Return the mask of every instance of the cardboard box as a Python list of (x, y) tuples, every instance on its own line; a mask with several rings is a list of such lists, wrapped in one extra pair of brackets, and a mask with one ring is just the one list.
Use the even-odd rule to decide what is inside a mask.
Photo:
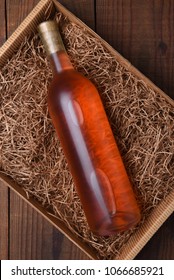
[[(87, 30), (91, 35), (101, 41), (103, 45), (118, 62), (140, 80), (144, 82), (144, 84), (156, 92), (174, 108), (174, 103), (170, 98), (134, 67), (117, 52), (107, 43), (81, 21), (56, 1), (41, 0), (35, 8), (22, 23), (2, 47), (0, 51), (0, 67), (4, 66), (18, 48), (23, 40), (25, 36), (36, 30), (38, 24), (43, 21), (46, 11), (50, 11), (50, 15), (55, 13), (56, 9), (64, 15), (72, 22)], [(121, 250), (119, 255), (114, 256), (113, 259), (133, 259), (158, 229), (174, 210), (174, 188), (153, 210), (150, 215), (145, 220), (131, 236)], [(1, 180), (8, 184), (9, 187), (13, 190), (52, 224), (73, 242), (92, 259), (98, 259), (96, 252), (93, 248), (76, 235), (67, 227), (63, 221), (61, 221), (52, 215), (37, 202), (35, 200), (29, 199), (25, 191), (13, 180), (2, 172), (0, 174)]]

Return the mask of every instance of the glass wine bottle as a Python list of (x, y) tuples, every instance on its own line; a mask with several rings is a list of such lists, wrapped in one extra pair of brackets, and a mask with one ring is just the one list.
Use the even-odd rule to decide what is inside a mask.
[(90, 228), (93, 233), (104, 236), (109, 236), (121, 231), (127, 230), (139, 222), (140, 218), (140, 211), (129, 179), (127, 174), (117, 145), (110, 126), (99, 94), (92, 82), (74, 69), (67, 54), (58, 29), (56, 21), (47, 21), (40, 24), (38, 29), (52, 67), (53, 77), (48, 93), (48, 106), (50, 115), (63, 149), (79, 196)]

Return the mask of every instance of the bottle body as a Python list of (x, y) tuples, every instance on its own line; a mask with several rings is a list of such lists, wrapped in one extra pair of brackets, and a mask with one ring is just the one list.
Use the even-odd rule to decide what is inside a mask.
[(51, 117), (64, 151), (72, 175), (85, 212), (88, 223), (91, 229), (95, 234), (107, 236), (127, 229), (136, 224), (140, 218), (140, 214), (134, 194), (113, 135), (99, 95), (93, 84), (83, 76), (72, 69), (60, 72), (55, 75), (49, 90), (48, 101), (49, 110)]

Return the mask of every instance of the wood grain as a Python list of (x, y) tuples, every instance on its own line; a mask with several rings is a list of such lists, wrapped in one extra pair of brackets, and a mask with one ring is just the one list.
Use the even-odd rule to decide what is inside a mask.
[(95, 0), (78, 0), (74, 1), (68, 0), (60, 0), (59, 2), (63, 5), (73, 13), (85, 23), (94, 30), (95, 28)]
[(6, 16), (7, 34), (8, 38), (15, 30), (23, 20), (29, 13), (39, 1), (40, 0), (6, 0)]
[(6, 9), (5, 0), (3, 0), (1, 1), (0, 16), (0, 28), (1, 26), (0, 31), (0, 46), (5, 42), (6, 38)]
[(173, 81), (174, 75), (174, 57), (173, 53), (174, 47), (174, 1), (170, 0), (162, 1), (164, 0), (129, 0), (125, 1), (119, 0), (96, 0), (96, 31), (118, 51), (143, 73), (152, 80), (152, 81), (169, 95), (174, 98), (174, 85)]
[[(34, 210), (25, 202), (17, 195), (11, 192), (10, 203), (10, 245), (10, 254), (9, 258), (13, 260), (26, 259), (51, 259), (55, 258), (54, 250), (53, 245), (54, 244), (53, 239), (54, 235), (53, 234), (53, 227)], [(59, 252), (57, 255), (57, 257), (59, 256)], [(58, 248), (58, 252), (60, 248)]]
[(8, 250), (9, 252), (8, 243), (9, 230), (8, 225), (8, 205), (9, 207), (8, 200), (8, 195), (9, 191), (7, 187), (0, 181), (0, 208), (1, 206), (0, 213), (0, 259), (3, 260), (9, 259), (8, 258)]
[[(8, 197), (9, 191), (6, 186), (5, 187), (1, 181), (0, 182), (0, 207), (1, 205), (0, 214), (0, 259), (8, 259)], [(3, 0), (2, 2), (1, 0), (0, 17), (0, 46), (5, 42), (6, 38), (6, 9), (5, 0)]]
[(174, 214), (172, 214), (163, 225), (151, 239), (147, 244), (136, 257), (135, 259), (144, 260), (142, 259), (162, 260), (174, 260)]

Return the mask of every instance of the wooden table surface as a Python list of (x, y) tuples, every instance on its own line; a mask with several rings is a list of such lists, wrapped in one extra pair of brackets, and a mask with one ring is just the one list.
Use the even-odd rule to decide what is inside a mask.
[[(65, 0), (60, 2), (93, 29), (134, 65), (157, 85), (169, 95), (174, 98), (174, 0), (107, 0)], [(88, 257), (30, 207), (24, 201), (11, 191), (0, 181), (0, 259), (88, 259)], [(5, 41), (39, 1), (40, 0), (0, 0), (0, 46)], [(136, 259), (174, 259), (174, 214), (172, 214), (137, 256)]]

